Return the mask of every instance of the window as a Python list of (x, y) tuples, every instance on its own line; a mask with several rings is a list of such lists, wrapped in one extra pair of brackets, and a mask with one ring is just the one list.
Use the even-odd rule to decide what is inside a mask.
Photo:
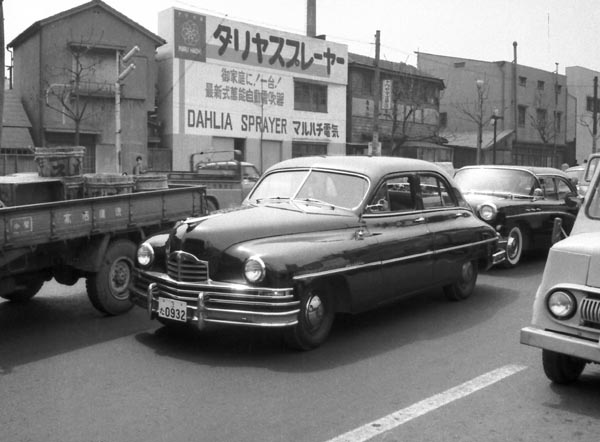
[[(594, 112), (594, 99), (595, 98), (588, 96), (586, 100), (586, 110), (589, 112)], [(600, 99), (597, 99), (596, 102), (596, 110), (599, 111), (600, 111)]]
[(455, 64), (454, 62), (454, 67), (457, 68), (464, 68), (466, 64), (465, 62), (456, 62)]
[(304, 82), (296, 80), (294, 83), (294, 109), (298, 110), (314, 112), (320, 112), (327, 113), (327, 95), (328, 90), (326, 85)]
[(448, 118), (447, 112), (440, 112), (439, 115), (439, 124), (440, 128), (446, 128), (447, 126), (447, 116)]
[(527, 108), (526, 106), (518, 106), (518, 126), (521, 127), (525, 127), (526, 118)]
[(519, 76), (519, 86), (524, 87), (526, 87), (527, 83), (527, 78), (523, 76)]
[(414, 182), (414, 177), (408, 176), (401, 176), (387, 179), (379, 188), (370, 204), (371, 206), (369, 209), (370, 212), (390, 212), (411, 211), (416, 209), (414, 194), (414, 186), (410, 185)]
[(327, 155), (327, 144), (323, 143), (316, 143), (296, 142), (292, 142), (292, 158), (307, 156), (318, 155)]
[(562, 85), (556, 85), (556, 94), (560, 95), (562, 91)]
[(538, 80), (537, 83), (537, 89), (541, 91), (542, 90), (544, 90), (545, 86), (545, 82), (543, 81)]
[(445, 182), (439, 177), (431, 175), (422, 175), (420, 178), (420, 188), (424, 209), (428, 209), (440, 207), (451, 207), (455, 205)]
[(561, 130), (562, 125), (561, 123), (562, 117), (562, 113), (560, 112), (556, 112), (555, 115), (555, 119), (556, 129), (557, 133), (560, 133), (562, 129)]
[(555, 180), (557, 181), (558, 195), (559, 200), (565, 199), (568, 194), (572, 192), (571, 189), (564, 179), (558, 178)]

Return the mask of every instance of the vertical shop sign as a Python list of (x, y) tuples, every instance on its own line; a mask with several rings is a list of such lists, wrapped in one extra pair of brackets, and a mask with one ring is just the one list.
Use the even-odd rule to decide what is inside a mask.
[(392, 80), (387, 79), (382, 81), (382, 97), (381, 104), (382, 110), (390, 110), (392, 107)]
[(190, 60), (204, 62), (206, 61), (206, 17), (194, 13), (176, 10), (174, 18), (175, 50), (175, 57)]

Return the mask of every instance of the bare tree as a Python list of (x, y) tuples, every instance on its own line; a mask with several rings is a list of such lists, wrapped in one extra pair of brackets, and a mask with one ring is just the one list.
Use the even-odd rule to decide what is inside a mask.
[(594, 124), (592, 116), (583, 115), (585, 116), (580, 116), (578, 120), (578, 124), (586, 128), (590, 135), (592, 139), (592, 153), (596, 153), (596, 147), (600, 138), (600, 133), (594, 134)]
[(49, 71), (49, 78), (57, 78), (57, 83), (48, 82), (45, 92), (45, 101), (47, 106), (67, 118), (73, 121), (75, 132), (74, 144), (79, 146), (81, 128), (83, 121), (92, 117), (93, 113), (88, 112), (92, 97), (106, 96), (112, 92), (112, 85), (106, 81), (100, 82), (96, 81), (96, 72), (100, 63), (97, 53), (97, 45), (101, 38), (92, 39), (82, 40), (75, 44), (73, 43), (67, 44), (72, 58), (72, 66), (46, 66)]

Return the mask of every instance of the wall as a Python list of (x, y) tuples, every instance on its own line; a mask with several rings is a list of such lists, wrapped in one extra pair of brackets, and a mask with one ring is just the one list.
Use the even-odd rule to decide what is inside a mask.
[[(244, 145), (246, 159), (257, 163), (259, 169), (264, 170), (275, 162), (291, 157), (291, 144), (296, 141), (326, 143), (329, 154), (344, 153), (346, 120), (347, 46), (309, 37), (277, 31), (220, 18), (170, 8), (159, 14), (159, 33), (168, 43), (158, 51), (159, 68), (160, 116), (164, 123), (164, 139), (173, 150), (173, 168), (188, 170), (190, 156), (200, 151), (215, 151), (216, 138), (229, 138), (233, 147), (235, 138)], [(295, 110), (294, 91), (294, 79), (327, 86), (327, 112), (310, 112)]]

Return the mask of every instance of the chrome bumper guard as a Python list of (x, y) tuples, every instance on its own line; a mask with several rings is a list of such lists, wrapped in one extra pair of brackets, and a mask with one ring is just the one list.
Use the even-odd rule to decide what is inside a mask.
[(492, 265), (496, 265), (505, 261), (506, 259), (506, 250), (502, 249), (504, 250), (499, 250), (493, 253), (492, 258)]
[(523, 327), (520, 332), (520, 343), (572, 356), (589, 361), (600, 363), (600, 346), (598, 341), (592, 341), (537, 328), (535, 327)]
[(276, 289), (211, 281), (199, 283), (183, 282), (177, 281), (162, 273), (142, 271), (134, 268), (134, 276), (130, 292), (130, 298), (137, 305), (147, 309), (150, 319), (158, 318), (158, 298), (166, 298), (185, 302), (187, 321), (200, 329), (204, 328), (207, 323), (216, 323), (262, 327), (285, 327), (297, 324), (299, 309), (299, 301), (294, 298), (292, 288)]

